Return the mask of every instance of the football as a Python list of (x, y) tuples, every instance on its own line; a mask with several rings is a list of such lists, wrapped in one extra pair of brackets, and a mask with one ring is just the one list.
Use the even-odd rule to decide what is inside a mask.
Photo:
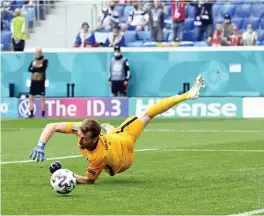
[(67, 194), (73, 191), (76, 186), (76, 179), (74, 176), (73, 172), (69, 171), (71, 170), (63, 169), (59, 169), (52, 174), (50, 181), (51, 186), (54, 191), (60, 194)]

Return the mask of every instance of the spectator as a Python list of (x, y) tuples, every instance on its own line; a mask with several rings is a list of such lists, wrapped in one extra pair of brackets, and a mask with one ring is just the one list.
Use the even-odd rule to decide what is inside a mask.
[(204, 0), (199, 0), (199, 3), (192, 3), (192, 4), (195, 8), (195, 19), (194, 23), (195, 27), (195, 41), (201, 41), (203, 38), (204, 33), (206, 33), (206, 37), (208, 37), (212, 32), (212, 25), (213, 21), (212, 16), (212, 3), (205, 3)]
[(233, 32), (233, 24), (231, 22), (231, 16), (230, 18), (229, 14), (226, 14), (225, 16), (223, 28), (224, 33), (224, 37), (229, 38)]
[(228, 40), (228, 44), (231, 46), (241, 46), (242, 44), (242, 37), (238, 29), (239, 28), (235, 26), (234, 28), (233, 26), (233, 31), (232, 35), (229, 36)]
[(109, 83), (112, 89), (112, 94), (115, 98), (118, 94), (119, 93), (123, 95), (121, 96), (127, 96), (127, 91), (128, 81), (130, 78), (130, 71), (129, 64), (127, 58), (126, 58), (121, 55), (121, 51), (119, 46), (118, 48), (117, 45), (114, 49), (114, 54), (115, 56), (111, 59), (110, 72)]
[(114, 10), (116, 3), (115, 1), (111, 0), (109, 2), (109, 7), (105, 9), (103, 9), (101, 19), (99, 28), (96, 30), (102, 30), (111, 31), (113, 28), (113, 26), (119, 23), (119, 16), (118, 12)]
[(122, 30), (126, 31), (127, 29), (132, 30), (140, 31), (144, 30), (144, 29), (148, 23), (149, 19), (149, 15), (144, 11), (143, 10), (140, 3), (138, 2), (137, 1), (134, 5), (134, 10), (130, 12), (130, 14), (128, 18), (128, 22), (127, 23), (122, 25)]
[(253, 29), (252, 24), (248, 24), (247, 29), (247, 31), (243, 33), (242, 37), (242, 41), (244, 46), (255, 46), (257, 41), (257, 32), (253, 31)]
[(3, 31), (5, 27), (4, 23), (3, 22), (1, 18), (1, 31)]
[(118, 46), (120, 47), (125, 46), (125, 39), (123, 33), (120, 32), (120, 27), (117, 25), (115, 25), (112, 32), (110, 33), (109, 34), (109, 35), (106, 41), (105, 46), (111, 47)]
[(214, 30), (212, 34), (208, 37), (207, 42), (209, 45), (214, 46), (223, 46), (228, 45), (227, 40), (224, 36), (223, 27), (222, 23), (220, 22), (219, 21), (216, 25), (216, 30)]
[(4, 20), (11, 20), (13, 18), (14, 14), (12, 10), (13, 6), (14, 7), (16, 3), (16, 1), (12, 1), (4, 0), (2, 1), (1, 2), (1, 18)]
[(186, 17), (185, 11), (185, 7), (186, 5), (185, 0), (171, 0), (172, 4), (172, 17), (173, 21), (172, 25), (173, 35), (173, 40), (176, 41), (182, 41), (183, 35), (184, 25), (184, 21)]
[(14, 51), (24, 51), (25, 46), (25, 42), (27, 38), (26, 27), (26, 19), (21, 15), (21, 11), (18, 7), (15, 11), (15, 18), (12, 19), (11, 27), (12, 37), (13, 47)]
[(166, 6), (165, 8), (165, 4), (160, 2), (160, 0), (154, 0), (154, 6), (149, 12), (149, 25), (151, 33), (151, 37), (152, 41), (161, 42), (163, 41), (163, 37), (164, 19), (164, 14), (167, 14), (168, 12)]
[(96, 42), (95, 37), (93, 33), (89, 31), (89, 24), (86, 22), (85, 21), (82, 25), (82, 28), (79, 34), (77, 35), (76, 40), (74, 46), (75, 47), (92, 47), (96, 46)]

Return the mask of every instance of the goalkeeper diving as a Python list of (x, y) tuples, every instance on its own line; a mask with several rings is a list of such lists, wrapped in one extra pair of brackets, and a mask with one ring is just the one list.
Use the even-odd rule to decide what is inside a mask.
[[(86, 119), (81, 122), (71, 122), (51, 123), (47, 124), (41, 135), (38, 143), (29, 156), (34, 160), (39, 161), (44, 161), (46, 157), (44, 150), (49, 140), (55, 132), (71, 134), (76, 135), (78, 142), (78, 146), (83, 157), (87, 162), (88, 167), (84, 176), (74, 174), (76, 178), (77, 183), (82, 184), (93, 184), (98, 178), (102, 171), (107, 172), (111, 177), (126, 170), (133, 164), (135, 144), (144, 129), (153, 118), (158, 115), (165, 112), (182, 101), (190, 100), (198, 98), (200, 93), (200, 88), (204, 87), (204, 81), (203, 77), (199, 75), (196, 79), (194, 84), (189, 91), (180, 95), (175, 95), (161, 100), (157, 103), (151, 106), (144, 112), (138, 116), (132, 116), (125, 120), (119, 127), (115, 128), (113, 126), (106, 124), (101, 125), (95, 120)], [(51, 174), (62, 167), (59, 162), (55, 162), (50, 167)], [(105, 129), (106, 133), (102, 133), (102, 128)]]

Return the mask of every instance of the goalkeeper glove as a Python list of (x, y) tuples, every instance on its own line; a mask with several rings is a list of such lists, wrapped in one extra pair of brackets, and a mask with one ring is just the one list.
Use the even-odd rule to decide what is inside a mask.
[(46, 160), (46, 155), (44, 151), (45, 145), (45, 143), (39, 142), (30, 154), (29, 157), (33, 159), (34, 161), (36, 158), (37, 162)]
[(56, 171), (62, 168), (62, 164), (59, 162), (55, 162), (51, 164), (49, 168), (49, 169), (52, 174)]

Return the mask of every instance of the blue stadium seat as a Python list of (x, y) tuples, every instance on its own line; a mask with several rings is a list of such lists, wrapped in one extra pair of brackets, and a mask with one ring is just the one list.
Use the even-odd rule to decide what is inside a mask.
[(119, 17), (123, 17), (124, 15), (124, 10), (126, 6), (125, 4), (117, 4), (114, 9), (118, 12), (119, 16)]
[(259, 27), (259, 22), (260, 22), (259, 18), (255, 17), (251, 17), (250, 19), (246, 19), (245, 17), (243, 24), (243, 28), (246, 29), (248, 24), (252, 24), (254, 30), (257, 30)]
[(168, 10), (168, 14), (165, 14), (165, 18), (167, 16), (168, 17), (172, 16), (172, 6), (170, 5), (168, 5), (166, 6)]
[(224, 18), (220, 16), (219, 17), (215, 17), (213, 20), (213, 28), (215, 28), (217, 22), (223, 22), (224, 20)]
[(141, 41), (137, 41), (133, 42), (127, 43), (127, 47), (143, 47), (144, 43)]
[(231, 18), (233, 19), (231, 20), (233, 24), (234, 25), (238, 27), (238, 29), (242, 29), (243, 27), (243, 19), (239, 17), (233, 17), (235, 18)]
[(262, 41), (261, 44), (261, 46), (264, 46), (264, 41)]
[(0, 47), (2, 52), (4, 48), (4, 46), (1, 42)]
[(184, 31), (183, 37), (183, 41), (194, 41), (194, 31), (192, 30), (188, 30), (190, 31)]
[(187, 18), (186, 20), (185, 18), (184, 26), (184, 30), (193, 30), (194, 26), (194, 19), (192, 18)]
[(250, 4), (241, 4), (237, 6), (235, 14), (236, 14), (236, 16), (245, 18), (246, 17), (250, 17), (252, 8), (252, 5)]
[(219, 4), (214, 4), (212, 8), (212, 11), (213, 17), (218, 17), (220, 14), (220, 9), (221, 5)]
[(25, 1), (23, 0), (16, 0), (16, 7), (18, 8), (22, 8), (22, 6), (23, 6)]
[(105, 43), (108, 37), (109, 33), (107, 32), (95, 32), (94, 35), (97, 43)]
[(164, 30), (163, 33), (163, 41), (168, 41), (169, 37), (170, 31), (166, 30), (168, 31)]
[(136, 40), (136, 31), (126, 31), (125, 33), (124, 31), (124, 35), (126, 43), (127, 44), (133, 42), (137, 41)]
[(130, 12), (134, 10), (134, 7), (129, 5), (127, 5), (124, 9), (124, 15), (122, 19), (122, 21), (125, 21), (125, 23), (128, 19), (128, 15), (129, 17)]
[(141, 40), (145, 42), (150, 41), (151, 41), (151, 36), (150, 31), (140, 31), (142, 32), (138, 32), (138, 33), (139, 40)]
[(195, 8), (193, 6), (189, 5), (187, 5), (186, 8), (186, 13), (188, 18), (195, 18)]
[(2, 20), (4, 25), (4, 30), (6, 30), (10, 31), (10, 22), (7, 20)]
[(224, 4), (224, 5), (220, 7), (220, 13), (222, 16), (226, 16), (224, 15), (229, 14), (231, 18), (232, 16), (233, 18), (236, 6), (235, 4)]
[(263, 19), (264, 13), (264, 4), (254, 4), (252, 8), (252, 12), (255, 17), (258, 17)]
[(262, 18), (260, 22), (260, 28), (263, 29), (264, 29), (264, 18)]
[(264, 30), (259, 30), (257, 31), (258, 35), (258, 40), (260, 41), (264, 41)]
[(9, 31), (1, 31), (1, 42), (3, 45), (3, 49), (7, 49), (10, 48), (10, 47), (12, 43), (12, 38), (11, 40), (12, 33)]
[(194, 43), (194, 46), (202, 47), (200, 46), (205, 47), (203, 46), (208, 46), (208, 44), (204, 41), (198, 41)]

